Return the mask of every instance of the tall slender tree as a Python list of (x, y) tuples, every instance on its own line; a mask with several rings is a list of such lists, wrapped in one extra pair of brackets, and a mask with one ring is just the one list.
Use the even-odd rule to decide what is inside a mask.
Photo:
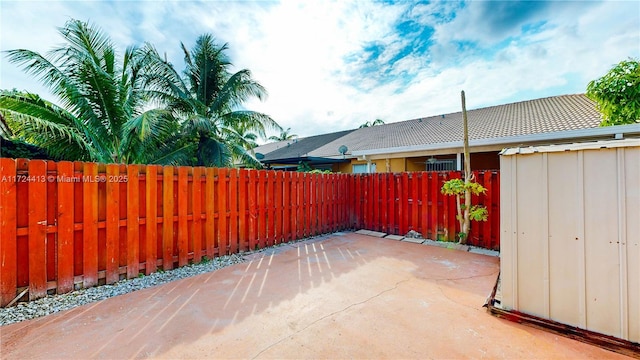
[(235, 157), (244, 163), (255, 164), (255, 160), (251, 155), (240, 132), (252, 132), (264, 138), (267, 129), (281, 130), (280, 126), (268, 115), (248, 110), (242, 108), (243, 103), (252, 98), (264, 99), (267, 93), (265, 89), (251, 77), (251, 73), (247, 68), (234, 73), (230, 71), (231, 63), (225, 53), (228, 49), (227, 44), (219, 45), (211, 34), (205, 34), (198, 38), (194, 47), (190, 50), (181, 42), (181, 46), (184, 54), (185, 69), (182, 76), (151, 46), (147, 46), (148, 53), (153, 63), (153, 70), (148, 73), (145, 83), (151, 97), (165, 106), (179, 120), (181, 136), (196, 145), (192, 160), (194, 165), (217, 166), (231, 166)]
[(278, 141), (284, 141), (293, 139), (298, 137), (298, 135), (294, 134), (291, 133), (291, 128), (287, 128), (286, 130), (282, 130), (279, 135), (274, 135), (269, 137), (268, 140), (277, 142)]
[(373, 121), (367, 121), (359, 126), (359, 128), (363, 128), (375, 126), (379, 125), (383, 125), (386, 123), (381, 119), (377, 119)]

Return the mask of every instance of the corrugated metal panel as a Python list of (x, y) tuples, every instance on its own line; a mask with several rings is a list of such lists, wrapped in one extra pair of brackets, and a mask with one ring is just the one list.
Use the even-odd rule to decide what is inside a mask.
[(501, 158), (501, 225), (502, 229), (501, 260), (501, 287), (503, 307), (640, 343), (640, 139), (624, 140), (562, 146), (541, 147), (527, 152), (507, 150)]

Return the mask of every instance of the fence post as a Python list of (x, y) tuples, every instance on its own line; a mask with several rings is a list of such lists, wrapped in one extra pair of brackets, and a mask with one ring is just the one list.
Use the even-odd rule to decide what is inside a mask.
[(4, 307), (12, 301), (16, 295), (17, 289), (17, 269), (18, 265), (17, 258), (17, 192), (16, 169), (16, 160), (5, 158), (0, 158), (0, 220), (0, 257), (2, 260), (2, 268), (0, 272), (0, 305)]
[(75, 201), (74, 192), (74, 164), (71, 162), (63, 161), (58, 164), (56, 176), (57, 184), (58, 205), (57, 210), (57, 228), (57, 293), (62, 294), (73, 290), (74, 286), (74, 208)]
[(229, 195), (227, 189), (228, 189), (227, 178), (228, 169), (224, 168), (217, 169), (218, 175), (218, 187), (217, 191), (218, 207), (218, 256), (222, 256), (227, 254), (228, 243), (229, 239), (228, 219), (227, 208), (227, 203)]
[(173, 215), (174, 217), (174, 185), (173, 166), (163, 166), (163, 214), (162, 237), (163, 261), (162, 266), (164, 271), (173, 269), (173, 254), (174, 224)]
[(90, 179), (97, 179), (98, 173), (98, 167), (96, 163), (85, 163), (83, 172), (85, 180), (83, 182), (83, 286), (86, 288), (97, 285), (98, 281), (98, 182)]
[(193, 262), (197, 264), (201, 262), (202, 254), (202, 237), (203, 233), (202, 228), (202, 181), (203, 167), (193, 167), (192, 186), (192, 208), (193, 218), (192, 222), (193, 230)]
[(247, 234), (248, 236), (247, 207), (247, 202), (248, 188), (247, 184), (248, 173), (247, 175), (248, 170), (244, 169), (240, 169), (238, 176), (238, 189), (239, 220), (238, 222), (239, 234), (238, 238), (239, 246), (240, 251), (248, 251), (248, 241)]
[(158, 256), (157, 252), (158, 246), (158, 227), (157, 223), (158, 219), (158, 165), (146, 165), (145, 184), (145, 251), (146, 255), (145, 264), (145, 274), (149, 275), (157, 270), (157, 262)]
[(238, 169), (229, 169), (229, 187), (228, 185), (229, 202), (228, 207), (230, 211), (229, 214), (229, 222), (228, 222), (230, 230), (229, 234), (229, 253), (234, 254), (238, 252), (239, 245), (238, 226), (238, 173)]

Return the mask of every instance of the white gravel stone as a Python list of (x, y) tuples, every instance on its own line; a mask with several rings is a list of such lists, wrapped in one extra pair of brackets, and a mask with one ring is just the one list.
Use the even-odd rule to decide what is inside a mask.
[(0, 308), (0, 326), (31, 319), (66, 310), (89, 303), (106, 299), (115, 296), (189, 277), (210, 272), (222, 268), (247, 261), (245, 256), (252, 255), (275, 248), (289, 245), (298, 242), (327, 237), (329, 234), (276, 245), (255, 251), (217, 257), (212, 260), (198, 264), (193, 264), (166, 271), (159, 271), (146, 276), (120, 281), (114, 284), (98, 286), (74, 291), (68, 293), (52, 295), (30, 302), (19, 302), (14, 306), (6, 308)]

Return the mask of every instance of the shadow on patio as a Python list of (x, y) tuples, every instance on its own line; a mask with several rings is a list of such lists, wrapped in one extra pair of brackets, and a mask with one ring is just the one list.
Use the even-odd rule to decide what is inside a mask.
[(618, 356), (601, 349), (495, 318), (487, 314), (482, 306), (494, 283), (499, 269), (499, 258), (349, 233), (309, 240), (251, 255), (249, 261), (213, 272), (120, 296), (35, 320), (1, 327), (2, 359), (19, 358), (369, 358), (460, 358), (587, 357), (600, 358)]

